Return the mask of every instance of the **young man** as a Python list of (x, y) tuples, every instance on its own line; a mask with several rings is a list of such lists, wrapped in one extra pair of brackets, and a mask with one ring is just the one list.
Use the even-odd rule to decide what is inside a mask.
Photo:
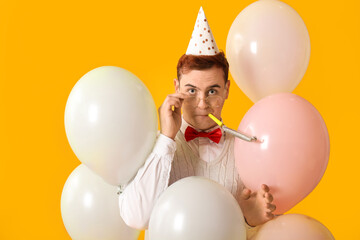
[(160, 123), (160, 134), (152, 152), (133, 180), (119, 197), (120, 212), (123, 219), (129, 226), (140, 229), (147, 229), (152, 209), (161, 193), (171, 184), (182, 178), (190, 176), (202, 176), (207, 177), (221, 184), (231, 192), (238, 202), (249, 225), (256, 226), (272, 219), (275, 207), (272, 203), (273, 198), (266, 185), (260, 186), (259, 192), (253, 193), (243, 185), (235, 167), (234, 153), (234, 136), (225, 133), (207, 115), (211, 113), (220, 120), (223, 106), (229, 94), (230, 83), (228, 79), (228, 63), (223, 53), (219, 51), (214, 40), (203, 11), (200, 9), (197, 21), (187, 52), (180, 58), (177, 68), (177, 77), (174, 81), (175, 93), (168, 95), (159, 109)]

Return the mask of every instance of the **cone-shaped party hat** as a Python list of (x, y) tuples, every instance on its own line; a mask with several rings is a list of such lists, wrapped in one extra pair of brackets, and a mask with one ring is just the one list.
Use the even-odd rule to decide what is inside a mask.
[(201, 6), (197, 17), (191, 39), (186, 52), (186, 55), (215, 55), (220, 52), (219, 51), (219, 50), (216, 43), (202, 7)]

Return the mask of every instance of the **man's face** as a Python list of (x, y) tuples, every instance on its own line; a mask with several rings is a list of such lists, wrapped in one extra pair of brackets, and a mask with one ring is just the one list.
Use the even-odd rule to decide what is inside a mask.
[(184, 120), (199, 130), (206, 130), (215, 126), (217, 124), (207, 116), (211, 112), (216, 118), (220, 119), (224, 101), (228, 98), (230, 82), (228, 80), (225, 85), (223, 69), (217, 67), (213, 67), (205, 70), (192, 70), (186, 74), (182, 74), (180, 81), (175, 79), (174, 82), (176, 92), (187, 93), (190, 97), (185, 99), (182, 107)]

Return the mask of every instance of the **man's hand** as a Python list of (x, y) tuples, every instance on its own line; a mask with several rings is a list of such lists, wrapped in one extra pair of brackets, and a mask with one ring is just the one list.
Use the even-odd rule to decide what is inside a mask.
[(172, 139), (175, 139), (175, 137), (181, 126), (181, 110), (182, 104), (184, 99), (188, 97), (188, 95), (183, 93), (175, 93), (167, 96), (163, 103), (160, 107), (158, 111), (159, 111), (160, 123), (161, 134), (162, 134)]
[(273, 197), (268, 186), (262, 183), (261, 189), (257, 192), (252, 193), (250, 189), (245, 188), (242, 192), (240, 198), (240, 206), (247, 221), (250, 226), (256, 226), (264, 223), (274, 218), (273, 212), (276, 210), (276, 206), (272, 203), (273, 201)]

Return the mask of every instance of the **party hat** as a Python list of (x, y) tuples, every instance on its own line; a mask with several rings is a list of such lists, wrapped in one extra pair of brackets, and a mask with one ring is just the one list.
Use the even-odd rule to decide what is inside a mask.
[(197, 17), (191, 39), (186, 52), (186, 55), (215, 55), (220, 52), (219, 51), (211, 30), (202, 7), (201, 6)]

